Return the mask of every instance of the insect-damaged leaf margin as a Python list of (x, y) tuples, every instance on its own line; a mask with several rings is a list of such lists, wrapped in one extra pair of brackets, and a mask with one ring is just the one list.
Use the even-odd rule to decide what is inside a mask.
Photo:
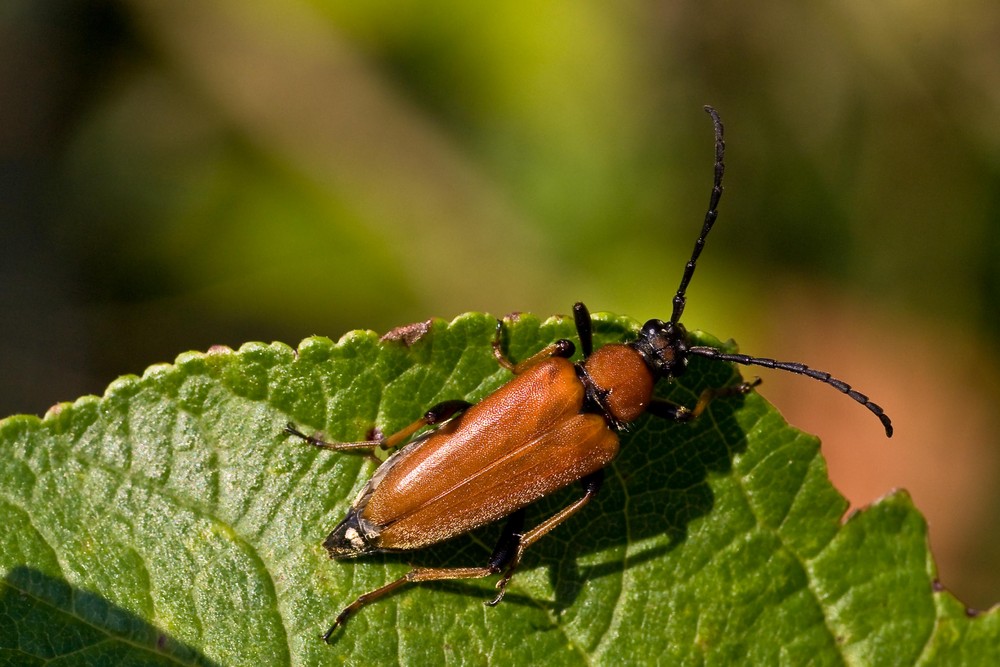
[[(0, 422), (0, 502), (5, 525), (0, 534), (0, 663), (41, 664), (47, 661), (243, 665), (378, 663), (426, 664), (637, 663), (983, 664), (1000, 662), (1000, 624), (996, 610), (971, 618), (948, 592), (936, 592), (924, 521), (901, 492), (840, 523), (847, 504), (829, 484), (816, 439), (788, 427), (760, 396), (720, 400), (697, 423), (683, 427), (644, 417), (623, 438), (623, 448), (597, 501), (530, 550), (502, 605), (487, 609), (493, 581), (416, 585), (361, 611), (329, 647), (317, 640), (339, 609), (357, 595), (400, 575), (409, 565), (474, 565), (486, 560), (496, 526), (422, 552), (331, 563), (319, 545), (376, 465), (363, 455), (317, 451), (281, 434), (288, 419), (335, 439), (361, 439), (375, 426), (390, 433), (438, 401), (451, 398), (481, 399), (508, 378), (489, 353), (495, 319), (468, 313), (449, 323), (437, 319), (384, 342), (371, 332), (351, 332), (336, 343), (322, 337), (304, 340), (297, 352), (280, 343), (183, 354), (176, 361), (112, 383), (105, 395), (58, 406), (42, 419), (20, 415)], [(508, 324), (505, 346), (519, 360), (557, 337), (574, 337), (571, 320), (522, 317)], [(688, 374), (669, 391), (672, 398), (691, 405), (701, 387), (735, 381), (731, 367), (695, 358)], [(624, 318), (597, 316), (597, 343), (627, 339), (636, 324)], [(573, 487), (534, 508), (528, 522), (537, 521), (580, 493)]]

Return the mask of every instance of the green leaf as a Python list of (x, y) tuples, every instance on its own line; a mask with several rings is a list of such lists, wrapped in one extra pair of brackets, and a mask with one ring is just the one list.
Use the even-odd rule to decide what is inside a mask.
[[(704, 664), (987, 664), (1000, 662), (1000, 621), (995, 610), (971, 618), (952, 595), (936, 589), (924, 520), (900, 492), (841, 522), (847, 504), (829, 483), (817, 439), (788, 427), (760, 395), (717, 400), (702, 418), (686, 426), (645, 417), (633, 425), (596, 501), (529, 550), (501, 606), (486, 608), (494, 580), (413, 585), (361, 610), (328, 647), (318, 639), (344, 604), (400, 575), (412, 565), (483, 565), (499, 532), (496, 525), (424, 551), (331, 562), (320, 544), (377, 465), (367, 456), (313, 449), (281, 433), (288, 420), (337, 440), (363, 439), (374, 426), (386, 434), (409, 423), (435, 402), (453, 398), (482, 399), (508, 379), (489, 351), (496, 320), (471, 313), (450, 323), (434, 320), (382, 339), (370, 332), (350, 332), (338, 342), (310, 337), (296, 351), (279, 343), (183, 354), (176, 361), (112, 383), (103, 398), (89, 397), (55, 408), (43, 419), (18, 415), (0, 422), (0, 502), (6, 525), (0, 536), (0, 661), (12, 664), (180, 664), (185, 665), (446, 664)], [(557, 337), (573, 337), (572, 321), (522, 316), (507, 326), (506, 345), (513, 359), (523, 359)], [(664, 388), (672, 399), (692, 406), (702, 388), (736, 381), (728, 364), (696, 359), (682, 381)], [(633, 321), (603, 315), (594, 324), (599, 344), (631, 337)], [(530, 509), (530, 526), (580, 495), (570, 487)]]

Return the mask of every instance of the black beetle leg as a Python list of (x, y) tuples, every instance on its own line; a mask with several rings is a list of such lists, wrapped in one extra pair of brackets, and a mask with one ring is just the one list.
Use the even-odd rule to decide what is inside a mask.
[(581, 302), (577, 302), (573, 308), (575, 324), (580, 342), (583, 356), (585, 360), (592, 354), (593, 348), (593, 335), (592, 331), (593, 325), (589, 311), (585, 305)]

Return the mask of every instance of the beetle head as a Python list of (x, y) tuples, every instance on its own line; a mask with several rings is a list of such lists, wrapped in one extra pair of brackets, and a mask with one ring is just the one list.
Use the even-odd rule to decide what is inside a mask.
[(656, 318), (646, 322), (641, 329), (638, 338), (632, 345), (656, 376), (662, 378), (674, 378), (680, 376), (686, 368), (688, 359), (688, 338), (686, 328), (678, 322), (664, 322)]

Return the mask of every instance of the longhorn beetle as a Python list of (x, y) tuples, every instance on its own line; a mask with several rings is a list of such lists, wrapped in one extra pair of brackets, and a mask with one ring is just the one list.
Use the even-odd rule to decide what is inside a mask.
[[(476, 405), (457, 399), (437, 404), (409, 426), (388, 437), (361, 442), (331, 443), (305, 434), (289, 423), (285, 431), (316, 447), (335, 450), (353, 450), (407, 444), (384, 461), (354, 501), (346, 516), (322, 543), (334, 560), (374, 553), (421, 549), (508, 516), (496, 547), (484, 567), (414, 568), (397, 580), (362, 595), (342, 610), (323, 637), (325, 641), (361, 607), (411, 582), (479, 578), (502, 573), (489, 606), (499, 603), (527, 548), (584, 507), (600, 491), (604, 469), (619, 452), (618, 432), (645, 412), (683, 423), (697, 418), (716, 397), (748, 394), (760, 380), (704, 391), (692, 409), (653, 397), (655, 383), (680, 377), (692, 356), (783, 370), (813, 378), (843, 392), (875, 414), (891, 438), (892, 424), (882, 408), (841, 380), (800, 363), (754, 357), (691, 344), (681, 319), (686, 301), (686, 291), (708, 235), (716, 221), (724, 171), (723, 126), (715, 109), (705, 106), (714, 123), (715, 141), (714, 177), (708, 210), (677, 290), (670, 320), (647, 320), (635, 341), (593, 349), (591, 315), (581, 302), (572, 308), (584, 361), (570, 362), (576, 346), (566, 338), (556, 341), (520, 363), (510, 362), (501, 350), (502, 321), (498, 321), (492, 351), (499, 364), (513, 372), (513, 379)], [(578, 480), (584, 495), (535, 527), (524, 531), (524, 508), (532, 502)], [(415, 433), (428, 426), (437, 427), (415, 437)]]

